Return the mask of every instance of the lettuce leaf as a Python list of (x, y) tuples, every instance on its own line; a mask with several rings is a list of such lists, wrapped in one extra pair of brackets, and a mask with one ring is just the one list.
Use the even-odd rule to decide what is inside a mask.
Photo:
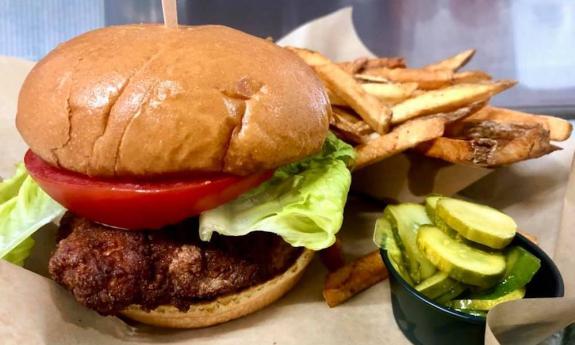
[(25, 261), (30, 255), (33, 248), (36, 242), (31, 238), (33, 237), (28, 237), (22, 242), (4, 256), (3, 259), (8, 261), (19, 266), (23, 266)]
[(277, 234), (293, 246), (319, 250), (329, 247), (335, 242), (335, 236), (342, 224), (344, 207), (351, 182), (351, 174), (347, 167), (355, 157), (354, 149), (330, 133), (320, 153), (298, 162), (277, 169), (272, 178), (253, 190), (242, 195), (233, 201), (201, 214), (200, 219), (200, 238), (208, 242), (214, 232), (227, 236), (242, 236), (254, 231), (263, 231)]
[(0, 257), (16, 264), (22, 265), (24, 261), (29, 255), (34, 243), (30, 237), (33, 233), (44, 225), (50, 222), (64, 211), (64, 208), (51, 199), (32, 179), (27, 173), (23, 166), (19, 166), (15, 176), (2, 182), (0, 186), (0, 227)]
[(26, 170), (23, 164), (19, 163), (16, 170), (14, 176), (1, 182), (0, 183), (0, 204), (4, 203), (17, 195), (20, 188), (25, 179), (28, 175)]

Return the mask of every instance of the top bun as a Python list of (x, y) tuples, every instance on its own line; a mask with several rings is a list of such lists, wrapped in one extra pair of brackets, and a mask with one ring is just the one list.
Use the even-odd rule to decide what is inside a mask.
[(312, 69), (294, 54), (268, 41), (222, 26), (204, 26), (169, 28), (158, 25), (130, 25), (104, 28), (86, 33), (60, 45), (37, 64), (29, 74), (20, 92), (16, 122), (18, 129), (31, 150), (50, 164), (91, 176), (144, 176), (205, 171), (224, 172), (241, 175), (272, 168), (300, 159), (320, 150), (328, 131), (329, 103), (324, 88)]

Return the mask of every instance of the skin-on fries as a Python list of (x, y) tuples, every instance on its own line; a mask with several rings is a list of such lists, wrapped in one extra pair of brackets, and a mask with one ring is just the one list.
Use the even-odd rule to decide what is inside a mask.
[(418, 83), (402, 83), (394, 84), (372, 83), (365, 83), (361, 85), (366, 92), (375, 96), (383, 102), (392, 105), (400, 102), (412, 96), (412, 95), (418, 87)]
[(332, 91), (330, 89), (326, 89), (328, 96), (329, 99), (332, 106), (347, 106), (347, 103), (342, 99), (338, 96)]
[(479, 83), (491, 80), (492, 78), (490, 75), (482, 71), (465, 71), (463, 72), (455, 73), (453, 76), (452, 83), (454, 84), (475, 83)]
[(332, 128), (339, 137), (346, 139), (346, 141), (356, 144), (362, 144), (368, 142), (368, 135), (373, 132), (367, 124), (348, 112), (341, 108), (333, 107), (331, 122)]
[(442, 136), (446, 120), (441, 117), (434, 117), (430, 118), (424, 118), (407, 122), (397, 127), (391, 132), (356, 148), (357, 156), (353, 169), (358, 169), (382, 160), (386, 158), (404, 151), (426, 141), (434, 139)]
[(467, 118), (452, 125), (448, 130), (449, 136), (456, 136), (467, 123), (471, 122), (486, 121), (488, 120), (503, 123), (530, 124), (538, 124), (549, 131), (550, 140), (557, 141), (564, 141), (570, 137), (572, 130), (572, 126), (569, 121), (551, 116), (530, 114), (512, 110), (488, 106)]
[(433, 71), (442, 70), (449, 70), (454, 72), (462, 67), (472, 58), (475, 53), (475, 49), (469, 49), (460, 53), (435, 63), (425, 66), (424, 69)]
[(387, 278), (388, 272), (382, 261), (379, 251), (379, 249), (350, 263), (329, 274), (328, 275), (325, 282), (323, 292), (324, 299), (330, 307), (334, 307), (344, 302), (356, 294)]
[(473, 114), (483, 108), (487, 103), (487, 101), (479, 101), (471, 104), (465, 107), (459, 108), (451, 112), (439, 113), (432, 116), (442, 117), (445, 121), (446, 124), (450, 124), (459, 120), (467, 117)]
[(361, 74), (366, 78), (381, 77), (392, 82), (402, 83), (413, 82), (418, 83), (420, 89), (428, 90), (437, 89), (451, 84), (454, 75), (452, 71), (448, 70), (437, 70), (415, 69), (407, 69), (397, 68), (393, 69), (387, 68), (373, 68)]
[(383, 67), (390, 68), (404, 68), (406, 67), (404, 58), (399, 57), (386, 57), (382, 58), (359, 58), (355, 60), (337, 63), (342, 69), (351, 74), (355, 74), (357, 73), (375, 68), (379, 68)]
[(479, 84), (463, 84), (455, 85), (439, 90), (430, 91), (395, 105), (392, 109), (393, 114), (392, 121), (393, 124), (398, 124), (415, 117), (434, 113), (450, 111), (474, 102), (484, 100), (513, 86), (516, 82), (503, 80), (491, 83)]
[(391, 118), (391, 113), (390, 109), (379, 101), (375, 96), (371, 95), (364, 91), (360, 84), (356, 82), (352, 76), (346, 73), (338, 67), (332, 64), (328, 64), (315, 67), (316, 71), (322, 78), (328, 86), (338, 96), (342, 99), (362, 117), (376, 132), (385, 133), (388, 131)]
[(441, 137), (418, 146), (417, 150), (429, 157), (437, 158), (459, 164), (471, 164), (484, 167), (492, 167), (510, 164), (520, 161), (539, 157), (559, 149), (549, 143), (549, 132), (538, 124), (529, 126), (510, 124), (503, 124), (489, 121), (478, 123), (479, 129), (471, 128), (465, 133), (470, 139), (458, 139)]
[[(492, 79), (490, 75), (482, 71), (467, 71), (463, 72), (459, 72), (454, 74), (451, 78), (450, 84), (467, 84), (480, 83), (486, 81), (488, 81)], [(390, 83), (391, 81), (384, 77), (377, 75), (371, 75), (366, 73), (364, 74), (355, 74), (355, 78), (361, 80), (370, 82), (383, 83)], [(441, 80), (432, 80), (433, 83), (437, 82), (437, 85), (443, 85), (447, 81)], [(429, 83), (425, 86), (435, 85)], [(411, 82), (415, 84), (419, 86), (416, 82)], [(435, 76), (432, 73), (431, 77)], [(409, 79), (415, 79), (414, 77)], [(408, 82), (403, 84), (409, 84)]]
[(507, 80), (493, 81), (490, 75), (482, 71), (458, 71), (474, 56), (475, 50), (470, 49), (432, 64), (419, 68), (407, 68), (403, 58), (395, 57), (363, 58), (335, 64), (317, 52), (289, 47), (313, 68), (325, 85), (334, 110), (330, 125), (334, 133), (343, 140), (354, 145), (358, 154), (355, 169), (361, 168), (413, 147), (427, 155), (455, 163), (492, 167), (541, 156), (557, 149), (550, 141), (564, 141), (571, 135), (572, 126), (568, 121), (550, 116), (530, 114), (486, 105), (493, 96), (513, 86), (516, 82)]
[(307, 49), (303, 48), (291, 47), (285, 47), (296, 54), (308, 64), (308, 65), (313, 67), (332, 62), (317, 52)]
[(341, 107), (333, 107), (333, 116), (336, 122), (342, 122), (349, 126), (355, 132), (359, 135), (368, 135), (374, 132), (367, 124), (357, 117), (352, 113)]
[(353, 109), (378, 133), (386, 133), (389, 129), (391, 117), (391, 110), (379, 101), (376, 97), (365, 92), (361, 86), (354, 78), (328, 59), (317, 53), (305, 50), (294, 48), (288, 48), (290, 49), (311, 65), (312, 63), (316, 72), (330, 90), (343, 100)]
[(348, 73), (353, 75), (354, 74), (364, 69), (369, 59), (365, 58), (358, 58), (358, 59), (351, 61), (338, 63), (337, 65), (341, 68)]
[(369, 58), (364, 66), (364, 70), (369, 70), (375, 68), (379, 68), (383, 67), (390, 68), (405, 68), (406, 64), (404, 58), (400, 57), (384, 57), (380, 58)]
[(464, 164), (473, 164), (475, 155), (474, 149), (471, 141), (460, 139), (455, 139), (443, 137), (439, 137), (431, 141), (421, 144), (416, 147), (417, 151), (424, 154), (429, 157), (440, 159), (453, 163)]
[(386, 83), (390, 83), (390, 80), (380, 76), (365, 74), (355, 74), (354, 77), (359, 80), (362, 81), (369, 82)]

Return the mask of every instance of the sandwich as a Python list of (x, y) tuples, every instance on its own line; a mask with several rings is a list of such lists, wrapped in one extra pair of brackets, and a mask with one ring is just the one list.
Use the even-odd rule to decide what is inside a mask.
[(60, 211), (66, 211), (59, 223), (58, 243), (48, 264), (51, 277), (72, 294), (79, 303), (104, 315), (117, 315), (156, 326), (182, 328), (205, 327), (235, 319), (256, 311), (279, 299), (297, 283), (316, 251), (331, 246), (342, 223), (344, 206), (352, 177), (348, 169), (354, 158), (354, 149), (329, 133), (330, 104), (324, 87), (311, 68), (295, 54), (268, 41), (222, 26), (168, 27), (144, 24), (110, 27), (88, 32), (58, 46), (36, 65), (25, 80), (19, 96), (16, 126), (29, 149), (16, 176), (6, 181), (18, 202), (12, 217), (27, 213), (29, 220), (25, 231), (16, 223), (11, 223), (12, 246), (1, 249), (22, 261), (31, 246), (28, 235)]

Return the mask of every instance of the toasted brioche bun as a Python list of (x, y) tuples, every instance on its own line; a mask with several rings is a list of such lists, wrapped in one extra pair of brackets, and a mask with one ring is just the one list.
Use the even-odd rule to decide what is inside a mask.
[(145, 176), (210, 171), (244, 175), (296, 161), (319, 150), (328, 132), (329, 102), (323, 86), (310, 67), (292, 53), (268, 41), (222, 26), (204, 26), (169, 28), (159, 25), (129, 25), (104, 28), (86, 33), (60, 45), (37, 64), (29, 74), (21, 89), (16, 120), (18, 129), (31, 150), (50, 164), (83, 174), (106, 177), (125, 176)]
[(224, 296), (210, 302), (196, 304), (191, 306), (187, 312), (182, 312), (173, 306), (161, 306), (149, 312), (143, 311), (138, 305), (133, 305), (120, 312), (126, 317), (147, 324), (160, 327), (175, 328), (198, 328), (211, 326), (239, 318), (259, 310), (272, 303), (284, 295), (298, 282), (306, 268), (312, 260), (314, 251), (305, 249), (293, 265), (282, 274), (270, 280), (235, 294)]

